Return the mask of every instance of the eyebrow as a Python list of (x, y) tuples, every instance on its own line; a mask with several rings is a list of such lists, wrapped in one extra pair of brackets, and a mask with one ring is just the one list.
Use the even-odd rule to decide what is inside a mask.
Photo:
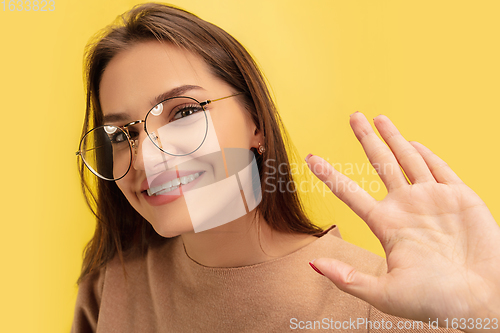
[[(201, 87), (196, 85), (184, 85), (172, 89), (157, 96), (152, 100), (150, 101), (151, 107), (153, 107), (163, 101), (170, 98), (180, 96), (191, 90), (205, 90)], [(124, 113), (115, 113), (111, 114), (103, 116), (103, 123), (107, 123), (118, 122), (122, 121), (129, 120), (128, 114)]]

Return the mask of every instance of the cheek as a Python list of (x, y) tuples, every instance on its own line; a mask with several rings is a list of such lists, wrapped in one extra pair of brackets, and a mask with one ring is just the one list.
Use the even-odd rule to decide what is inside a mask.
[(224, 112), (217, 113), (217, 111), (214, 112), (212, 118), (217, 137), (221, 148), (241, 148), (250, 149), (250, 135), (251, 131), (249, 123), (242, 111), (240, 110), (234, 112), (228, 111), (230, 112)]
[(198, 157), (197, 161), (202, 167), (201, 169), (206, 171), (204, 177), (200, 183), (200, 187), (212, 184), (216, 182), (226, 178), (225, 168), (222, 156), (219, 151), (218, 153), (213, 153)]
[(129, 170), (129, 172), (125, 177), (121, 179), (116, 181), (116, 184), (120, 190), (132, 206), (135, 208), (135, 204), (136, 204), (138, 200), (136, 195), (132, 188), (130, 179), (132, 178), (131, 176), (132, 170)]

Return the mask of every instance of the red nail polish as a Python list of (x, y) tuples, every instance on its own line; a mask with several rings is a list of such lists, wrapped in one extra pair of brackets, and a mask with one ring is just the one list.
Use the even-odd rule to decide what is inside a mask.
[(305, 159), (306, 163), (307, 163), (310, 157), (315, 156), (311, 154), (308, 154)]
[(312, 262), (309, 262), (309, 265), (318, 273), (323, 276), (326, 276), (317, 268), (316, 267)]

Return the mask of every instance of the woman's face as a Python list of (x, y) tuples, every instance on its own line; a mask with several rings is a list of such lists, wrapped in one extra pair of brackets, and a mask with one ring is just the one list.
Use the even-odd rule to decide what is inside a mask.
[[(184, 194), (190, 190), (219, 182), (227, 177), (227, 167), (220, 157), (224, 148), (242, 148), (247, 151), (262, 141), (260, 134), (255, 134), (256, 128), (236, 96), (208, 104), (206, 107), (209, 124), (207, 138), (198, 151), (186, 156), (174, 156), (165, 154), (155, 147), (142, 129), (143, 124), (137, 125), (139, 135), (137, 139), (138, 146), (129, 171), (126, 176), (116, 182), (118, 186), (130, 203), (144, 218), (148, 220), (159, 234), (165, 237), (171, 237), (194, 230), (191, 220), (193, 205), (188, 208)], [(227, 84), (210, 73), (209, 69), (201, 57), (167, 43), (151, 41), (138, 44), (114, 57), (105, 69), (100, 84), (99, 97), (105, 125), (121, 126), (137, 120), (144, 120), (148, 111), (160, 101), (155, 101), (156, 97), (166, 94), (191, 97), (201, 102), (210, 99), (216, 99), (237, 93)], [(178, 188), (170, 187), (170, 193), (154, 195), (158, 187), (170, 181), (175, 183), (175, 178), (185, 181)], [(173, 150), (180, 149), (181, 143), (163, 139), (162, 146)], [(204, 200), (199, 200), (199, 210), (208, 203)], [(213, 193), (212, 199), (224, 193)]]

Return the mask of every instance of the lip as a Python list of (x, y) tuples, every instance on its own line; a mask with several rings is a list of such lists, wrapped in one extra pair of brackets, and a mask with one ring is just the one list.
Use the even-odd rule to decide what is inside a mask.
[(185, 185), (182, 185), (178, 188), (164, 194), (149, 196), (147, 193), (147, 189), (150, 188), (146, 179), (143, 183), (141, 187), (142, 190), (141, 193), (145, 200), (152, 206), (158, 206), (166, 204), (176, 200), (182, 196), (184, 192), (188, 191), (196, 185), (204, 175), (206, 171), (200, 170), (201, 171), (191, 170), (182, 170), (178, 171), (168, 171), (161, 174), (154, 179), (151, 184), (151, 188), (165, 183), (173, 179), (178, 178), (199, 172), (201, 172), (200, 176), (191, 182)]

